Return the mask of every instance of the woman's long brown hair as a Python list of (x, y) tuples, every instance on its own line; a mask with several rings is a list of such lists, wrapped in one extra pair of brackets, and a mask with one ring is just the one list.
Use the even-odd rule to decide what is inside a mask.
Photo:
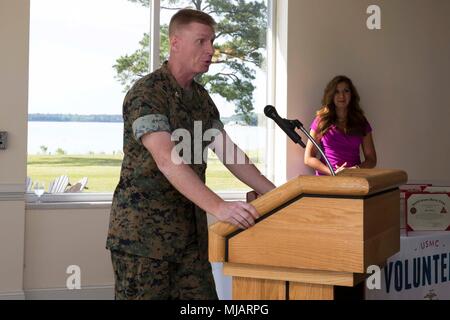
[(319, 117), (318, 132), (322, 137), (331, 126), (337, 124), (337, 118), (336, 107), (334, 103), (334, 96), (335, 96), (338, 84), (343, 83), (347, 83), (351, 92), (351, 99), (348, 107), (347, 120), (345, 131), (346, 134), (355, 135), (365, 135), (365, 127), (367, 123), (364, 113), (360, 106), (360, 97), (355, 87), (352, 82), (348, 77), (341, 75), (335, 77), (329, 82), (324, 91), (324, 95), (322, 101), (322, 108), (315, 114)]

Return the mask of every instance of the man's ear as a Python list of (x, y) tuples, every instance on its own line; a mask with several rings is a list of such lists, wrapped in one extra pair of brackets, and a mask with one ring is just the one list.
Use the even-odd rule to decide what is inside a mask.
[(177, 35), (173, 35), (173, 36), (169, 38), (169, 41), (171, 50), (176, 51), (174, 52), (178, 51), (180, 43), (180, 39)]

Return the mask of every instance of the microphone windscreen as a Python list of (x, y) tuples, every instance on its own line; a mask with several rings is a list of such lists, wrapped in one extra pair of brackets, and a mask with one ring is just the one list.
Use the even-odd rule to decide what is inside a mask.
[(264, 109), (264, 114), (268, 117), (272, 117), (275, 113), (276, 115), (276, 110), (274, 106), (270, 105), (267, 105)]

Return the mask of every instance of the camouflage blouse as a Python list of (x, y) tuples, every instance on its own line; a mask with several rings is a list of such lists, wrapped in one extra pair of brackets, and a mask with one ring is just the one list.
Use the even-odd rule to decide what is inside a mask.
[(206, 130), (213, 128), (223, 129), (218, 110), (206, 90), (194, 81), (191, 90), (184, 90), (171, 74), (165, 62), (161, 68), (137, 81), (126, 95), (123, 105), (124, 133), (123, 149), (124, 153), (119, 182), (114, 192), (106, 247), (111, 250), (118, 250), (137, 255), (178, 262), (186, 246), (197, 241), (204, 258), (207, 259), (207, 220), (205, 212), (196, 206), (175, 189), (160, 171), (151, 155), (139, 140), (144, 134), (159, 131), (166, 131), (172, 134), (172, 141), (175, 133), (181, 129), (190, 136), (191, 154), (187, 154), (185, 148), (182, 153), (184, 159), (191, 159), (190, 166), (203, 182), (205, 179), (206, 162), (198, 154), (211, 142), (202, 138)]

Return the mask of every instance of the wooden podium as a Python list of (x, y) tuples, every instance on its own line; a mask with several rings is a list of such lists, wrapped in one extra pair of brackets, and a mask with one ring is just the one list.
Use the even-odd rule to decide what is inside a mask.
[(293, 300), (302, 299), (334, 299), (334, 286), (352, 287), (365, 279), (368, 265), (384, 265), (385, 260), (400, 250), (400, 221), (399, 210), (400, 198), (398, 186), (407, 182), (407, 175), (404, 171), (383, 169), (353, 169), (343, 171), (337, 176), (301, 176), (292, 180), (251, 202), (261, 215), (254, 226), (246, 230), (242, 230), (227, 223), (217, 222), (209, 227), (209, 261), (224, 263), (224, 274), (233, 277), (232, 290), (233, 299)]

